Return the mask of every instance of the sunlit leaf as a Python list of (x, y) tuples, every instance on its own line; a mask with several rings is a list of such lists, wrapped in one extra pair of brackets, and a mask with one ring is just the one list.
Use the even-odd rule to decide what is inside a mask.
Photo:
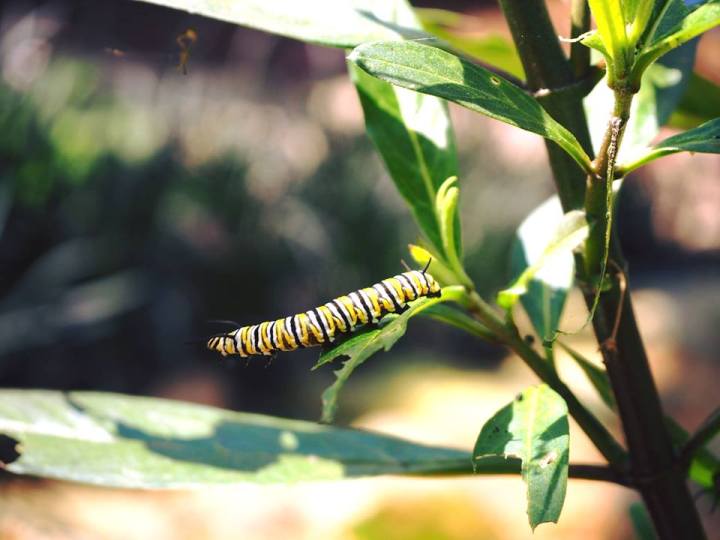
[(363, 42), (381, 40), (390, 40), (405, 37), (415, 38), (428, 35), (410, 25), (405, 26), (404, 21), (396, 22), (397, 14), (406, 11), (404, 0), (304, 0), (206, 0), (139, 0), (180, 10), (312, 43), (335, 47), (351, 48)]
[[(445, 180), (458, 174), (457, 154), (454, 142), (454, 136), (446, 103), (440, 99), (395, 86), (370, 76), (352, 64), (348, 63), (349, 72), (358, 92), (364, 115), (367, 132), (383, 159), (394, 183), (412, 211), (417, 223), (437, 253), (444, 257), (447, 251), (441, 237), (442, 224), (435, 208), (435, 201), (438, 190)], [(410, 6), (403, 0), (398, 0), (390, 22), (419, 30), (420, 24)], [(461, 236), (459, 219), (456, 211), (452, 217), (456, 232), (454, 249), (461, 253)]]
[(379, 42), (362, 45), (353, 50), (348, 59), (370, 74), (396, 85), (449, 100), (485, 115), (543, 136), (554, 141), (573, 157), (586, 170), (590, 169), (590, 160), (574, 136), (549, 116), (537, 100), (516, 86), (485, 69), (475, 65), (445, 51), (416, 42)]
[[(559, 199), (555, 195), (537, 207), (521, 224), (516, 234), (511, 251), (511, 274), (516, 277), (515, 285), (509, 289), (511, 294), (514, 286), (520, 286), (513, 296), (519, 297), (538, 335), (542, 338), (548, 338), (553, 335), (558, 326), (568, 291), (573, 284), (574, 272), (574, 262), (572, 250), (587, 234), (587, 225), (583, 215), (573, 215), (569, 218), (564, 217)], [(565, 218), (571, 227), (566, 229), (562, 227)], [(572, 240), (572, 242), (563, 242), (563, 238)], [(563, 236), (565, 230), (571, 234)]]
[(405, 334), (408, 320), (431, 306), (440, 302), (459, 299), (463, 293), (463, 287), (445, 287), (440, 298), (421, 298), (411, 303), (406, 311), (400, 315), (389, 315), (384, 318), (380, 327), (358, 332), (337, 346), (321, 355), (314, 369), (340, 358), (343, 362), (341, 369), (335, 371), (336, 381), (324, 391), (322, 397), (323, 405), (322, 422), (332, 422), (336, 413), (339, 394), (352, 372), (374, 354), (381, 351), (387, 351)]
[(569, 429), (567, 407), (563, 399), (546, 385), (542, 384), (525, 390), (511, 403), (499, 410), (483, 427), (475, 445), (473, 460), (482, 462), (483, 456), (496, 455), (516, 457), (522, 459), (522, 475), (527, 485), (528, 503), (527, 511), (530, 524), (533, 529), (539, 524), (547, 522), (557, 522), (564, 502), (567, 483), (569, 455)]
[[(557, 272), (563, 274), (567, 267), (568, 256), (587, 238), (589, 229), (584, 211), (574, 210), (565, 214), (557, 225), (549, 231), (550, 236), (546, 239), (538, 237), (537, 231), (521, 227), (518, 232), (517, 238), (524, 245), (526, 257), (529, 253), (536, 253), (537, 245), (530, 247), (531, 243), (536, 244), (542, 241), (546, 242), (540, 245), (541, 250), (536, 257), (531, 256), (527, 258), (534, 259), (522, 271), (510, 287), (498, 293), (498, 304), (505, 309), (512, 308), (520, 296), (525, 295), (528, 291), (529, 284), (541, 271), (545, 271), (547, 277), (552, 276)], [(559, 268), (555, 267), (559, 262)]]
[[(182, 402), (109, 393), (2, 390), (0, 394), (0, 432), (17, 440), (19, 457), (4, 467), (11, 472), (114, 487), (159, 488), (197, 487), (241, 482), (280, 483), (385, 474), (450, 472), (470, 472), (470, 454), (464, 451), (424, 446), (388, 436), (297, 421), (236, 412)], [(489, 464), (485, 472), (502, 468), (497, 464)]]
[(710, 0), (701, 4), (688, 14), (676, 25), (666, 32), (658, 32), (654, 38), (649, 42), (637, 58), (634, 70), (635, 78), (638, 78), (649, 65), (663, 55), (720, 24), (720, 0)]
[(607, 54), (606, 59), (608, 63), (608, 73), (610, 77), (622, 77), (627, 67), (628, 59), (628, 42), (626, 34), (626, 25), (621, 0), (588, 0), (589, 5), (597, 26), (597, 34)]
[(440, 229), (441, 225), (435, 210), (435, 196), (444, 179), (457, 174), (458, 168), (454, 137), (446, 105), (442, 100), (398, 87), (370, 76), (350, 63), (349, 69), (363, 108), (367, 132), (384, 160), (393, 181), (410, 208), (419, 226), (431, 244), (439, 254), (445, 255)]
[(638, 156), (634, 161), (620, 166), (624, 172), (628, 172), (661, 157), (679, 152), (720, 153), (720, 117), (698, 127), (667, 138), (648, 149), (645, 154)]

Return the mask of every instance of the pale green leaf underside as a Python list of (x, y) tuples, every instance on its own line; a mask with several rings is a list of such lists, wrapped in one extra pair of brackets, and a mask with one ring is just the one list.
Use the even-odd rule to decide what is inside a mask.
[(620, 165), (621, 170), (626, 173), (639, 167), (655, 159), (672, 154), (685, 151), (690, 152), (709, 153), (720, 154), (720, 118), (716, 118), (699, 126), (663, 140), (649, 149), (630, 163)]
[(663, 34), (657, 37), (645, 48), (637, 59), (636, 66), (638, 70), (642, 70), (659, 57), (720, 24), (720, 0), (711, 0), (704, 3), (686, 15), (679, 23)]
[[(0, 432), (19, 440), (20, 457), (5, 467), (11, 472), (107, 486), (135, 488), (166, 488), (199, 487), (240, 482), (268, 483), (339, 479), (366, 475), (471, 471), (469, 453), (451, 449), (430, 447), (378, 434), (258, 415), (241, 413), (177, 401), (95, 392), (63, 392), (32, 390), (0, 390)], [(499, 467), (488, 463), (487, 473)]]
[(518, 87), (485, 69), (475, 65), (445, 51), (416, 42), (381, 42), (364, 44), (353, 50), (348, 59), (370, 74), (399, 86), (443, 98), (490, 117), (553, 140), (565, 150), (587, 171), (590, 167), (590, 160), (573, 135), (549, 116), (537, 100)]
[(261, 30), (308, 42), (334, 47), (351, 48), (363, 42), (396, 39), (403, 37), (415, 38), (429, 36), (402, 20), (397, 23), (390, 22), (398, 19), (397, 14), (407, 11), (404, 0), (201, 0), (139, 0)]
[(521, 458), (523, 477), (528, 487), (528, 516), (532, 529), (543, 522), (557, 522), (564, 502), (567, 483), (569, 455), (569, 428), (566, 405), (563, 399), (546, 385), (542, 384), (527, 389), (517, 396), (514, 401), (498, 411), (483, 427), (475, 445), (473, 460), (482, 462), (483, 456), (500, 455)]
[[(584, 211), (574, 210), (563, 215), (559, 222), (550, 226), (546, 223), (544, 227), (537, 229), (528, 227), (525, 222), (518, 231), (517, 239), (522, 245), (525, 256), (526, 265), (517, 278), (510, 287), (498, 293), (498, 304), (505, 309), (511, 309), (519, 298), (529, 292), (529, 284), (542, 272), (542, 283), (563, 279), (563, 283), (558, 288), (565, 284), (565, 278), (573, 268), (572, 252), (587, 238), (589, 229)], [(530, 216), (537, 219), (539, 215), (534, 213)], [(551, 333), (555, 328), (548, 328)]]
[[(538, 335), (543, 339), (552, 337), (557, 329), (566, 299), (568, 290), (572, 287), (574, 276), (574, 261), (572, 250), (587, 235), (587, 225), (583, 215), (564, 216), (558, 197), (554, 196), (547, 200), (530, 213), (519, 227), (514, 240), (511, 252), (511, 274), (519, 277), (515, 283), (524, 285), (520, 299)], [(574, 231), (567, 239), (575, 239), (570, 243), (564, 244), (553, 241), (563, 237), (563, 230), (570, 232)], [(566, 229), (561, 225), (565, 219), (572, 228)], [(553, 250), (552, 246), (562, 249)]]

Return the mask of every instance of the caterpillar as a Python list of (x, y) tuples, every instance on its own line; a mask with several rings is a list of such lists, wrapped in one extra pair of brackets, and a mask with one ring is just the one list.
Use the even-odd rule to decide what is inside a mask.
[(276, 320), (238, 328), (230, 332), (211, 337), (207, 342), (207, 348), (223, 355), (238, 355), (245, 357), (259, 354), (270, 356), (279, 351), (291, 351), (303, 347), (312, 347), (333, 342), (337, 335), (353, 332), (358, 326), (376, 322), (389, 313), (402, 313), (406, 308), (408, 303), (420, 297), (439, 297), (442, 291), (437, 281), (425, 270), (411, 270), (339, 297), (308, 311)]

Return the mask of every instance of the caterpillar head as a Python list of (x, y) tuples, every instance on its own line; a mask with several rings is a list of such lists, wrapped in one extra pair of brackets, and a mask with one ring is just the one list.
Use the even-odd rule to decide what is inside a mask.
[(427, 282), (429, 291), (428, 294), (429, 297), (439, 297), (441, 294), (441, 287), (437, 281), (427, 272), (422, 272)]

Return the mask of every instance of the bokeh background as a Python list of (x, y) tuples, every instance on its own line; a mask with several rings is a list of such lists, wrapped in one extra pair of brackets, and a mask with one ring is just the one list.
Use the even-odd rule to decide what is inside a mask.
[[(7, 0), (0, 5), (0, 387), (104, 390), (167, 397), (312, 421), (319, 417), (321, 392), (333, 379), (331, 368), (310, 373), (316, 350), (280, 355), (275, 361), (223, 362), (195, 342), (218, 330), (206, 321), (229, 318), (247, 324), (298, 311), (400, 271), (407, 243), (417, 240), (417, 228), (365, 135), (358, 99), (345, 74), (344, 52), (306, 45), (267, 34), (128, 0), (43, 1)], [(295, 486), (244, 486), (199, 492), (148, 493), (108, 490), (0, 476), (0, 538), (294, 538), (409, 539), (529, 538), (522, 483), (516, 478), (414, 479), (387, 478)], [(629, 178), (617, 219), (630, 265), (639, 320), (666, 407), (688, 429), (695, 427), (717, 402), (720, 295), (720, 161), (717, 156), (682, 154), (664, 159)], [(338, 422), (408, 437), (416, 441), (470, 448), (485, 419), (534, 379), (519, 361), (502, 350), (426, 320), (413, 320), (407, 336), (389, 353), (377, 355), (352, 378), (342, 397)], [(461, 160), (462, 219), (468, 269), (486, 297), (507, 283), (508, 252), (514, 230), (527, 213), (554, 192), (541, 139), (452, 106)], [(632, 492), (605, 484), (572, 481), (559, 526), (540, 526), (533, 538), (632, 538)], [(509, 35), (494, 3), (460, 1), (412, 3), (465, 12), (461, 30), (471, 39)], [(700, 41), (697, 66), (704, 76), (720, 84), (720, 34), (716, 29)], [(613, 422), (579, 373), (560, 359), (566, 378), (606, 421)], [(571, 459), (581, 461), (600, 460), (574, 426)], [(581, 299), (572, 296), (564, 324), (577, 328), (586, 317)], [(198, 36), (183, 71), (177, 39), (190, 29)], [(566, 34), (567, 1), (549, 2), (560, 34)], [(596, 359), (592, 336), (581, 334), (570, 338), (574, 346)], [(720, 527), (707, 498), (700, 503), (708, 524)]]

